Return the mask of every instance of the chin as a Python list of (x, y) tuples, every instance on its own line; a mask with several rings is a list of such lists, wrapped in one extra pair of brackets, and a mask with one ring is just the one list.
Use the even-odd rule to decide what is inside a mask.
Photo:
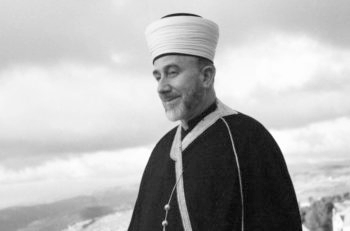
[(166, 111), (166, 115), (169, 120), (175, 122), (173, 121), (183, 120), (185, 116), (185, 110), (182, 110), (184, 109), (180, 107), (180, 108), (167, 109)]
[(171, 110), (167, 111), (166, 112), (166, 116), (169, 120), (174, 122), (178, 120), (182, 120), (180, 119), (182, 118)]

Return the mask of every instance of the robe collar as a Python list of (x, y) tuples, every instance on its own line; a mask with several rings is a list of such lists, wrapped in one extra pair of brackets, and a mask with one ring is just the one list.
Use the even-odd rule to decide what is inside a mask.
[(179, 150), (180, 147), (181, 152), (185, 150), (189, 144), (190, 144), (200, 135), (220, 118), (224, 116), (235, 114), (238, 112), (230, 108), (221, 102), (220, 100), (216, 99), (216, 109), (208, 114), (204, 116), (186, 136), (182, 139), (182, 133), (181, 135), (182, 128), (181, 124), (179, 124), (174, 138), (170, 154), (170, 157), (175, 161), (176, 161), (178, 153), (175, 149)]
[(197, 124), (209, 114), (217, 109), (217, 104), (215, 100), (207, 109), (206, 109), (199, 115), (192, 119), (188, 121), (188, 129), (184, 129), (182, 126), (181, 133), (181, 138), (183, 139)]
[[(176, 194), (181, 218), (183, 226), (185, 231), (192, 231), (191, 221), (190, 220), (185, 196), (184, 185), (183, 173), (182, 152), (199, 136), (207, 129), (216, 122), (220, 118), (228, 115), (237, 114), (237, 112), (231, 109), (222, 103), (217, 99), (216, 102), (217, 106), (216, 110), (210, 113), (203, 118), (186, 136), (182, 141), (181, 136), (181, 132), (182, 128), (181, 124), (178, 126), (173, 142), (170, 152), (170, 156), (175, 162), (176, 183), (174, 187), (176, 187)], [(171, 200), (171, 195), (169, 200)]]

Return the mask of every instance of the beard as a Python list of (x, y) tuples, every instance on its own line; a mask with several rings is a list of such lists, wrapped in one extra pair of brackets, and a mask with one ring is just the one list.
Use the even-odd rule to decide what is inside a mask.
[(169, 105), (164, 105), (165, 110), (167, 118), (171, 121), (183, 120), (187, 120), (194, 116), (195, 109), (197, 109), (199, 105), (201, 105), (202, 102), (204, 97), (205, 91), (203, 87), (198, 84), (194, 88), (188, 89), (188, 91), (183, 94), (181, 98), (173, 104)]

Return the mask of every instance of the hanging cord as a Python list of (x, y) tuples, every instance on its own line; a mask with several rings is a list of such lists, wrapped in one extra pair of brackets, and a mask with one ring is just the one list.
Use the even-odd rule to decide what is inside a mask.
[(170, 195), (168, 202), (164, 207), (165, 212), (165, 216), (163, 222), (162, 220), (163, 231), (166, 231), (166, 227), (168, 224), (167, 218), (169, 210), (170, 210), (170, 203), (176, 188), (183, 174), (183, 171), (182, 171), (175, 184)]
[(235, 156), (238, 172), (239, 184), (240, 188), (241, 206), (241, 231), (244, 231), (244, 206), (243, 189), (242, 180), (240, 166), (236, 149), (234, 143), (231, 131), (229, 126), (225, 119), (223, 117), (219, 118), (223, 121), (227, 128), (230, 138), (233, 151)]

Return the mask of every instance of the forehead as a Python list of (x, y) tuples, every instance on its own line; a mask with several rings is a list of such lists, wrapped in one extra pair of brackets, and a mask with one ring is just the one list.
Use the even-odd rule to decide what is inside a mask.
[(169, 66), (174, 65), (184, 68), (187, 67), (191, 67), (198, 64), (198, 58), (193, 56), (183, 55), (167, 55), (157, 59), (154, 63), (153, 66), (155, 70), (160, 69), (162, 69)]

